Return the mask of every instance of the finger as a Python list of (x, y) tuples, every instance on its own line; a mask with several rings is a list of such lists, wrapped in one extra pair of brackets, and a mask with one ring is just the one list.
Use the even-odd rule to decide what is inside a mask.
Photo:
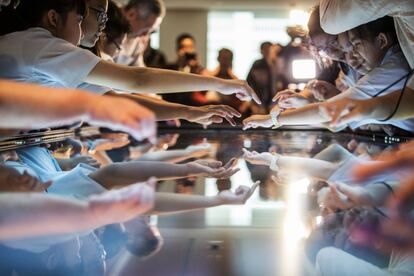
[(220, 107), (223, 108), (230, 116), (241, 117), (241, 115), (238, 111), (231, 107), (226, 105), (224, 105)]
[(230, 117), (225, 117), (226, 121), (229, 123), (230, 123), (231, 126), (235, 126), (238, 124), (234, 121), (236, 120), (234, 120)]
[(257, 104), (261, 105), (262, 103), (260, 99), (254, 90), (249, 86), (248, 89), (249, 93), (252, 98)]
[(215, 161), (208, 161), (208, 167), (215, 168), (221, 168), (222, 166), (222, 162), (214, 160)]

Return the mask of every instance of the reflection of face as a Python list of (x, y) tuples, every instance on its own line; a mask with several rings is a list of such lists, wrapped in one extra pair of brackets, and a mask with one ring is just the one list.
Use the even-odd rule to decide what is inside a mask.
[(376, 38), (372, 41), (361, 39), (359, 34), (354, 30), (350, 30), (348, 33), (349, 40), (353, 47), (354, 56), (357, 61), (356, 67), (354, 69), (362, 74), (366, 74), (379, 65), (383, 57), (384, 53), (376, 43)]
[(64, 21), (61, 16), (60, 19), (56, 27), (56, 29), (55, 36), (59, 38), (63, 39), (69, 42), (74, 45), (79, 45), (82, 32), (81, 30), (82, 16), (78, 14), (75, 10), (71, 11), (67, 14), (67, 16), (66, 21)]
[(82, 24), (82, 29), (84, 36), (81, 41), (81, 45), (85, 47), (93, 47), (96, 43), (101, 35), (105, 27), (105, 24), (98, 22), (98, 17), (100, 12), (106, 13), (108, 8), (108, 0), (90, 0), (88, 4), (89, 9), (88, 15), (84, 20)]
[(331, 35), (325, 33), (322, 33), (318, 34), (312, 35), (311, 40), (313, 45), (317, 50), (317, 51), (327, 55), (331, 59), (336, 61), (340, 61), (344, 59), (344, 54), (339, 46), (337, 36)]

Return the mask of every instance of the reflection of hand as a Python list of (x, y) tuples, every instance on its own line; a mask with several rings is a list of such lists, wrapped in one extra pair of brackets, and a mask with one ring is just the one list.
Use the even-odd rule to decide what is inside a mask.
[(91, 147), (88, 151), (107, 151), (123, 147), (129, 144), (130, 142), (128, 138), (126, 136), (125, 140), (124, 138), (118, 139), (95, 139), (92, 143)]
[(105, 96), (96, 101), (88, 105), (88, 111), (86, 120), (93, 125), (111, 128), (112, 129), (128, 132), (138, 140), (142, 140), (148, 138), (154, 143), (156, 136), (156, 125), (154, 113), (148, 109), (130, 100), (109, 96)]
[(359, 121), (370, 118), (375, 110), (375, 103), (371, 100), (358, 100), (346, 99), (342, 99), (337, 101), (331, 102), (322, 103), (319, 108), (321, 115), (326, 116), (331, 121), (330, 125), (334, 127), (342, 127), (347, 125), (352, 122)]
[(13, 169), (9, 168), (3, 165), (1, 170), (3, 175), (0, 187), (0, 190), (4, 192), (43, 192), (52, 185), (52, 182), (50, 181), (43, 183), (37, 178), (30, 175), (26, 170), (23, 174), (19, 174), (19, 173)]
[(242, 101), (249, 101), (253, 99), (257, 104), (261, 104), (261, 100), (260, 99), (254, 91), (248, 84), (246, 81), (242, 80), (223, 80), (223, 84), (222, 87), (223, 88), (218, 91), (225, 95), (230, 95), (235, 94), (238, 99)]
[(225, 204), (231, 204), (235, 205), (240, 204), (245, 204), (246, 202), (251, 196), (259, 185), (261, 181), (258, 181), (254, 183), (252, 187), (243, 186), (239, 186), (236, 190), (237, 191), (233, 192), (230, 190), (226, 190), (219, 193), (218, 196), (219, 200)]
[(250, 128), (254, 128), (261, 127), (268, 128), (273, 126), (272, 120), (270, 115), (252, 115), (252, 116), (248, 118), (243, 121), (243, 126), (244, 124), (243, 130), (246, 130)]
[(222, 162), (218, 161), (203, 160), (199, 160), (192, 162), (187, 163), (188, 171), (188, 175), (197, 175), (214, 178), (221, 179), (225, 179), (230, 177), (239, 171), (240, 169), (234, 167), (237, 163), (237, 159), (233, 158), (226, 165), (222, 166)]
[(103, 225), (107, 224), (124, 222), (136, 217), (149, 211), (153, 208), (154, 202), (155, 192), (154, 192), (156, 181), (153, 177), (148, 182), (131, 185), (121, 189), (113, 190), (97, 195), (90, 197), (89, 202), (89, 210), (91, 211), (91, 215), (93, 219), (97, 218), (102, 221)]
[(325, 189), (322, 193), (318, 193), (319, 196), (318, 201), (321, 205), (333, 211), (339, 209), (345, 210), (350, 208), (371, 205), (372, 201), (370, 195), (365, 188), (358, 186), (351, 186), (346, 184), (340, 183), (329, 183), (329, 187)]
[(171, 147), (172, 147), (176, 144), (178, 139), (181, 136), (178, 134), (167, 134), (160, 136), (157, 141), (157, 148), (164, 150), (166, 150)]
[(252, 152), (245, 149), (243, 149), (243, 154), (242, 158), (243, 158), (250, 163), (256, 165), (263, 165), (270, 166), (273, 156), (271, 153), (267, 152), (259, 153), (255, 151), (252, 151)]
[(71, 168), (68, 169), (72, 169), (74, 168), (78, 165), (82, 163), (97, 168), (99, 168), (101, 165), (97, 160), (92, 157), (88, 156), (77, 156), (70, 159), (71, 164)]
[(285, 90), (280, 91), (273, 97), (272, 101), (275, 102), (279, 102), (279, 101), (294, 95), (298, 93), (294, 91), (289, 89), (287, 89)]
[(384, 173), (384, 172), (408, 166), (414, 166), (414, 142), (408, 142), (410, 143), (401, 144), (399, 149), (391, 152), (383, 154), (375, 160), (380, 162), (377, 162), (372, 163), (359, 166), (354, 169), (354, 175), (357, 180), (363, 180), (375, 175)]
[(209, 125), (213, 123), (222, 123), (224, 118), (228, 122), (235, 127), (236, 123), (233, 118), (236, 117), (238, 118), (241, 117), (241, 114), (230, 106), (222, 105), (206, 105), (208, 106), (195, 107), (191, 107), (187, 113), (186, 120), (204, 125)]

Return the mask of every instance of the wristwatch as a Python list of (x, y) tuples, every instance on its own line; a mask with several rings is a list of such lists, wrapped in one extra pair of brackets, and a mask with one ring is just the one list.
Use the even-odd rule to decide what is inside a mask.
[(273, 126), (272, 128), (275, 129), (280, 127), (281, 125), (278, 120), (278, 118), (282, 110), (278, 109), (279, 110), (272, 110), (270, 114), (271, 118), (271, 119)]
[(279, 165), (278, 167), (277, 162), (279, 158), (279, 154), (273, 154), (270, 165), (270, 169), (273, 171), (279, 171)]

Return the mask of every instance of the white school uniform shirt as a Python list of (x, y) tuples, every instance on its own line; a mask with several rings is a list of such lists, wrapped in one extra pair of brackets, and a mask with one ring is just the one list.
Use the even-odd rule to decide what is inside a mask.
[(35, 27), (37, 28), (30, 28), (24, 31), (11, 33), (0, 37), (0, 78), (23, 82), (35, 83), (51, 87), (58, 87), (75, 88), (82, 84), (94, 67), (102, 60), (89, 51), (77, 47), (62, 39), (54, 37), (49, 31), (43, 28)]
[[(328, 100), (329, 101), (334, 101), (345, 98), (356, 99), (369, 99), (374, 97), (379, 92), (398, 80), (401, 79), (398, 83), (396, 83), (383, 92), (381, 95), (382, 96), (403, 88), (406, 79), (402, 77), (409, 75), (410, 68), (405, 58), (398, 45), (396, 45), (388, 50), (380, 65), (372, 70), (364, 76), (359, 79), (355, 86), (351, 87), (342, 93)], [(386, 124), (391, 124), (407, 131), (414, 132), (414, 119), (409, 119), (405, 120), (391, 120), (386, 122)], [(350, 123), (349, 126), (354, 129), (367, 124), (384, 124), (384, 122), (371, 119), (368, 119), (357, 122)]]
[(411, 67), (414, 68), (414, 0), (320, 0), (320, 17), (321, 25), (324, 31), (331, 34), (338, 34), (385, 16), (392, 16), (394, 19), (397, 35), (403, 52)]

